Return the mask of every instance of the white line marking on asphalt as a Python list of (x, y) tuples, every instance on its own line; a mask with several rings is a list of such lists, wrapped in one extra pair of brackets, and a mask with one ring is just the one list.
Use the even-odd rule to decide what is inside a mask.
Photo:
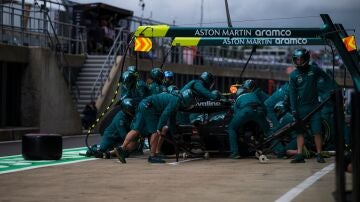
[(21, 140), (15, 140), (11, 141), (4, 141), (0, 142), (0, 144), (14, 143), (17, 143), (23, 141)]
[(334, 163), (331, 164), (325, 167), (321, 170), (317, 172), (293, 188), (283, 195), (278, 199), (274, 202), (287, 202), (291, 201), (298, 195), (313, 184), (322, 177), (334, 169), (335, 165)]
[(27, 170), (36, 169), (34, 168), (49, 167), (62, 165), (71, 164), (82, 162), (94, 160), (97, 160), (97, 158), (90, 158), (88, 159), (84, 159), (76, 161), (67, 162), (55, 164), (46, 165), (34, 166), (20, 169), (5, 171), (0, 171), (0, 174), (3, 174), (17, 172)]
[(192, 158), (194, 159), (189, 159), (177, 162), (168, 163), (166, 164), (173, 165), (180, 165), (178, 164), (183, 163), (193, 161), (204, 159), (205, 158)]

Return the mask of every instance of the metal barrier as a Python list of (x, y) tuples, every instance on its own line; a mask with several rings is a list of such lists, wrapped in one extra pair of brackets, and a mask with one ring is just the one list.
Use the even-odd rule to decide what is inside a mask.
[(95, 100), (101, 95), (102, 89), (106, 81), (109, 77), (110, 71), (113, 66), (116, 62), (116, 57), (119, 55), (123, 55), (126, 50), (127, 43), (129, 34), (130, 34), (129, 31), (123, 29), (125, 28), (118, 28), (118, 33), (111, 48), (110, 49), (105, 61), (104, 62), (98, 75), (92, 87), (91, 92), (91, 100)]
[(360, 201), (360, 175), (359, 171), (360, 167), (360, 160), (359, 162), (360, 156), (360, 109), (359, 105), (360, 101), (360, 93), (355, 91), (352, 95), (352, 111), (351, 128), (352, 146), (351, 144), (352, 152), (352, 201), (357, 202), (355, 201)]
[[(60, 46), (64, 53), (78, 54), (82, 54), (86, 53), (86, 31), (84, 26), (80, 26), (58, 21), (54, 19), (51, 19), (52, 26), (49, 22), (48, 17), (51, 18), (49, 14), (56, 16), (57, 14), (42, 8), (34, 6), (25, 8), (27, 9), (17, 8), (21, 5), (15, 4), (10, 6), (2, 4), (0, 4), (0, 22), (1, 32), (0, 38), (1, 42), (15, 45), (34, 46), (57, 48)], [(60, 43), (58, 44), (54, 43), (56, 36)]]
[(72, 54), (82, 54), (86, 53), (86, 32), (85, 27), (57, 21), (52, 19), (52, 15), (56, 15), (45, 8), (43, 8), (36, 3), (32, 6), (25, 8), (26, 9), (18, 8), (20, 4), (12, 4), (8, 6), (0, 3), (0, 21), (1, 33), (0, 38), (1, 42), (21, 46), (37, 46), (46, 48), (50, 48), (56, 53), (60, 71), (61, 71), (69, 89), (74, 88), (76, 89), (75, 100), (77, 102), (79, 95), (79, 91), (76, 85), (74, 85), (75, 76), (69, 67), (69, 63), (64, 56), (65, 53)]
[(344, 117), (343, 102), (343, 98), (341, 90), (337, 90), (333, 95), (334, 101), (335, 99), (334, 110), (334, 118), (335, 128), (336, 156), (336, 188), (335, 195), (336, 201), (341, 201), (341, 202), (345, 201), (345, 170), (344, 166), (345, 162), (344, 157), (344, 130), (343, 132), (344, 126)]

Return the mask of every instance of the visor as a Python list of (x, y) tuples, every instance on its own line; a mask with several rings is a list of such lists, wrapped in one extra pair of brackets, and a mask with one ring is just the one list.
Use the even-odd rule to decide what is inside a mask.
[(304, 66), (306, 63), (307, 62), (305, 58), (302, 57), (296, 58), (294, 56), (293, 61), (296, 66)]

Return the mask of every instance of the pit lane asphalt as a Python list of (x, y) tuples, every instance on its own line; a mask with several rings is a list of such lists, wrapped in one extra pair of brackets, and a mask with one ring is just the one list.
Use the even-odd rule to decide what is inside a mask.
[[(42, 168), (0, 175), (0, 201), (129, 201), (248, 201), (263, 202), (280, 200), (290, 191), (295, 190), (323, 169), (329, 167), (333, 167), (334, 158), (326, 159), (328, 163), (322, 164), (316, 163), (315, 159), (309, 159), (303, 164), (290, 164), (288, 159), (271, 159), (267, 164), (261, 164), (255, 159), (241, 159), (237, 160), (222, 158), (210, 158), (210, 160), (196, 159), (176, 164), (174, 159), (167, 159), (167, 164), (157, 165), (147, 163), (146, 156), (142, 158), (129, 158), (127, 164), (120, 164), (117, 159), (89, 161), (73, 164)], [(302, 190), (292, 201), (325, 201), (335, 201), (332, 194), (335, 189), (335, 177), (334, 168)], [(21, 142), (0, 143), (0, 155), (21, 154)], [(73, 137), (64, 137), (64, 148), (79, 147), (84, 147), (84, 136), (77, 136)], [(99, 142), (99, 135), (90, 136), (90, 145)], [(352, 183), (350, 178), (346, 184)], [(6, 147), (12, 149), (6, 152)], [(288, 201), (288, 197), (281, 201)]]

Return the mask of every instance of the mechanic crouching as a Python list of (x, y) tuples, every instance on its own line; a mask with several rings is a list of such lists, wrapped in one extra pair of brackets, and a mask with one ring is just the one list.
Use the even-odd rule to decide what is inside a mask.
[[(268, 133), (269, 127), (265, 114), (265, 110), (263, 104), (254, 92), (237, 92), (238, 96), (235, 102), (234, 107), (234, 113), (229, 125), (228, 130), (229, 137), (230, 149), (231, 154), (230, 154), (229, 158), (238, 159), (240, 158), (238, 144), (238, 136), (237, 132), (239, 128), (243, 127), (248, 121), (253, 121), (259, 125), (264, 133)], [(241, 87), (238, 91), (244, 91)]]
[[(150, 96), (146, 98), (139, 104), (138, 111), (144, 119), (144, 129), (147, 133), (145, 134), (151, 134), (150, 143), (150, 155), (148, 159), (148, 163), (165, 163), (162, 157), (157, 153), (160, 149), (162, 145), (162, 141), (160, 141), (160, 136), (165, 136), (165, 131), (169, 131), (172, 135), (174, 133), (176, 122), (176, 114), (178, 110), (183, 109), (188, 109), (192, 107), (195, 101), (192, 91), (188, 89), (179, 94), (169, 93), (166, 92), (155, 95)], [(119, 159), (122, 163), (126, 163), (126, 153), (134, 149), (128, 145), (137, 137), (131, 134), (128, 134), (125, 139), (124, 144), (120, 147), (116, 147), (115, 152)]]

